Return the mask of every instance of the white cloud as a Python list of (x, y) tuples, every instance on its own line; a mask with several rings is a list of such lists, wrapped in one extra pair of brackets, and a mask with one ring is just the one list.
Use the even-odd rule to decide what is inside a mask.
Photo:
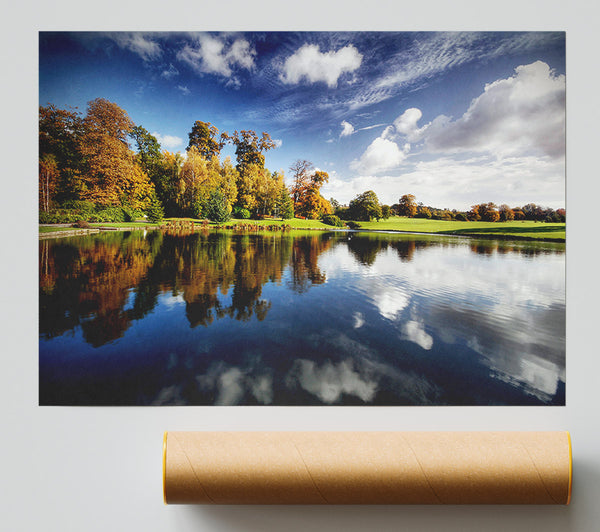
[(151, 133), (158, 141), (161, 145), (161, 147), (174, 148), (181, 145), (183, 141), (180, 137), (168, 135), (162, 135), (156, 132)]
[(230, 43), (227, 38), (220, 36), (212, 36), (204, 33), (198, 35), (194, 44), (186, 44), (177, 54), (177, 59), (187, 64), (194, 70), (199, 73), (217, 74), (229, 78), (233, 76), (233, 69), (237, 67), (248, 70), (252, 70), (254, 66), (254, 58), (256, 53), (247, 40), (239, 38)]
[(286, 84), (298, 84), (304, 79), (310, 83), (325, 82), (329, 88), (335, 88), (341, 75), (347, 72), (352, 72), (359, 68), (363, 57), (353, 45), (348, 45), (336, 51), (332, 51), (321, 53), (318, 45), (305, 44), (292, 55), (286, 59), (283, 65), (280, 80)]
[(418, 128), (417, 123), (422, 118), (422, 113), (420, 109), (416, 108), (409, 108), (404, 113), (394, 120), (393, 124), (397, 133), (404, 135), (409, 142), (415, 142), (419, 140), (427, 129), (428, 125)]
[(387, 138), (388, 134), (387, 128), (382, 135), (374, 140), (368, 147), (359, 159), (355, 160), (350, 163), (350, 168), (366, 174), (376, 174), (386, 170), (395, 168), (401, 164), (407, 157), (410, 146), (406, 144), (401, 150), (397, 143)]
[(319, 398), (323, 403), (332, 404), (338, 402), (344, 394), (353, 395), (366, 402), (372, 401), (377, 390), (377, 381), (362, 375), (354, 369), (352, 359), (345, 360), (335, 364), (327, 360), (319, 367), (313, 360), (297, 359), (287, 378), (287, 382), (296, 379), (302, 388)]
[(136, 54), (146, 61), (157, 59), (163, 54), (160, 45), (148, 35), (142, 32), (115, 32), (109, 34), (109, 37), (120, 47)]
[(190, 90), (187, 86), (179, 85), (177, 87), (178, 91), (179, 89), (184, 95), (188, 95), (192, 92)]
[(340, 134), (340, 138), (343, 137), (352, 135), (355, 131), (354, 126), (345, 120), (341, 122), (342, 130)]
[(513, 77), (498, 80), (486, 85), (483, 93), (472, 101), (470, 106), (463, 116), (454, 121), (442, 116), (435, 119), (427, 130), (426, 145), (429, 150), (455, 153), (467, 151), (485, 151), (500, 157), (533, 153), (557, 158), (565, 156), (565, 77), (554, 73), (545, 62), (537, 61), (531, 64), (518, 66)]
[(275, 148), (280, 148), (282, 146), (283, 142), (281, 139), (272, 139), (275, 144)]
[(482, 156), (461, 160), (446, 156), (430, 161), (421, 161), (399, 172), (379, 175), (367, 174), (348, 179), (330, 175), (330, 179), (320, 192), (326, 197), (334, 197), (342, 203), (347, 203), (357, 195), (367, 190), (375, 190), (381, 202), (390, 205), (397, 202), (402, 194), (411, 193), (427, 205), (467, 210), (476, 203), (491, 201), (497, 204), (505, 203), (516, 206), (532, 202), (556, 209), (565, 206), (565, 169), (563, 160), (530, 156), (499, 159), (494, 157)]
[(428, 334), (427, 334), (423, 328), (423, 324), (413, 320), (405, 322), (402, 326), (402, 334), (410, 341), (417, 344), (425, 350), (431, 350), (433, 343), (433, 338)]

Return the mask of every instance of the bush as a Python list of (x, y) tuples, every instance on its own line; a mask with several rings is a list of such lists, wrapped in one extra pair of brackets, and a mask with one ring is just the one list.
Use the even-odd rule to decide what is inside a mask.
[(78, 228), (90, 229), (90, 225), (87, 221), (81, 220), (77, 220), (73, 225), (73, 227)]
[(142, 211), (135, 209), (131, 207), (122, 207), (123, 215), (125, 223), (126, 222), (134, 222), (139, 218), (143, 217), (143, 215)]
[(467, 217), (464, 213), (460, 213), (460, 212), (456, 214), (455, 219), (458, 221), (467, 221)]
[(322, 221), (325, 224), (337, 227), (343, 227), (344, 225), (340, 218), (337, 216), (332, 214), (328, 214), (323, 216)]
[(234, 208), (233, 213), (234, 217), (238, 219), (249, 219), (251, 215), (250, 211), (248, 209), (242, 208), (238, 206)]
[(358, 229), (362, 226), (358, 223), (353, 221), (348, 221), (346, 225), (351, 229)]
[(125, 213), (121, 207), (107, 207), (100, 210), (94, 215), (99, 222), (115, 222), (120, 223), (125, 221)]

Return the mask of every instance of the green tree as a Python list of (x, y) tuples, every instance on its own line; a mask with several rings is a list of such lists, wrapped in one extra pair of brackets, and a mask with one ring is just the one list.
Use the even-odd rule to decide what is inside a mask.
[(417, 214), (417, 205), (415, 200), (415, 196), (411, 194), (405, 194), (400, 198), (398, 206), (398, 211), (400, 216), (413, 217)]
[(146, 210), (147, 217), (150, 222), (154, 223), (158, 223), (162, 221), (164, 217), (164, 210), (162, 205), (155, 192), (154, 194), (151, 195), (149, 205)]
[(253, 130), (245, 130), (237, 131), (231, 136), (224, 132), (222, 135), (223, 140), (231, 141), (236, 147), (237, 169), (241, 174), (247, 166), (254, 165), (264, 169), (265, 157), (263, 153), (275, 147), (276, 143), (273, 141), (268, 133), (263, 132), (261, 138)]
[(82, 156), (80, 149), (80, 141), (83, 130), (83, 121), (79, 113), (74, 110), (60, 110), (53, 105), (49, 104), (48, 106), (39, 108), (39, 156), (41, 165), (44, 158), (48, 163), (50, 155), (54, 160), (56, 165), (53, 171), (53, 197), (59, 203), (69, 200), (75, 200), (80, 199), (82, 184), (80, 177), (81, 172)]
[(230, 219), (231, 215), (231, 207), (225, 196), (218, 187), (210, 192), (206, 208), (206, 215), (209, 219), (218, 223), (222, 223)]
[(141, 126), (133, 126), (130, 135), (134, 140), (137, 146), (139, 162), (142, 168), (149, 175), (151, 179), (160, 164), (161, 158), (161, 147), (157, 139)]
[(349, 203), (349, 215), (352, 220), (365, 221), (370, 221), (374, 219), (380, 220), (382, 216), (381, 207), (377, 196), (374, 191), (370, 190), (359, 195)]
[(382, 218), (385, 219), (389, 219), (391, 215), (391, 207), (388, 205), (382, 205), (381, 208), (382, 214)]

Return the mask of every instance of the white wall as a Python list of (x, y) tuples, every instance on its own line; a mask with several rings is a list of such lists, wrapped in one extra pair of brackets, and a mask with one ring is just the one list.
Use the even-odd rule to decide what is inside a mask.
[[(2, 136), (1, 209), (2, 253), (0, 263), (1, 354), (0, 519), (0, 530), (87, 531), (280, 531), (363, 530), (474, 531), (591, 531), (600, 529), (600, 427), (598, 412), (600, 353), (596, 340), (598, 329), (598, 232), (592, 216), (598, 197), (598, 79), (598, 10), (585, 0), (547, 1), (506, 0), (492, 4), (479, 0), (423, 1), (404, 6), (400, 2), (364, 1), (243, 2), (239, 0), (218, 3), (208, 10), (204, 2), (126, 2), (110, 0), (89, 5), (73, 0), (36, 5), (33, 0), (24, 0), (2, 10)], [(37, 263), (36, 182), (37, 92), (37, 30), (144, 29), (224, 29), (346, 29), (411, 30), (417, 29), (566, 30), (568, 103), (567, 406), (530, 408), (330, 407), (298, 408), (266, 407), (61, 408), (37, 406)], [(288, 507), (203, 507), (163, 506), (161, 476), (162, 433), (167, 430), (571, 430), (573, 442), (574, 480), (572, 504), (568, 507), (417, 507)], [(239, 6), (259, 6), (253, 12), (240, 14)]]

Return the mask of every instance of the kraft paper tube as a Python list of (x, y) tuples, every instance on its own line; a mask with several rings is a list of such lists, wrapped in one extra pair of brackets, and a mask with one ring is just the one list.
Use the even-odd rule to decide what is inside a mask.
[(568, 504), (570, 500), (572, 468), (570, 437), (568, 432), (169, 432), (164, 435), (163, 478), (165, 503), (196, 504)]

